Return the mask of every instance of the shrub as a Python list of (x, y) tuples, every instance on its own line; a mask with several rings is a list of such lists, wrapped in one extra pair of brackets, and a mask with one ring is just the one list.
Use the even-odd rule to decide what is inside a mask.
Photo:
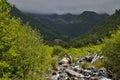
[(120, 60), (120, 30), (119, 30), (114, 34), (112, 35), (111, 39), (107, 41), (105, 46), (103, 50), (103, 53), (105, 57), (105, 66), (109, 66), (112, 70), (113, 72), (117, 74), (117, 78), (120, 79), (120, 74), (119, 76), (120, 72), (120, 62), (119, 64)]

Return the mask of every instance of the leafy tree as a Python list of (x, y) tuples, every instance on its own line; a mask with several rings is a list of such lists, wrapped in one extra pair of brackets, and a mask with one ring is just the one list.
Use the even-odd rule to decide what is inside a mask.
[[(5, 1), (7, 0), (0, 0), (0, 79), (3, 80), (37, 80), (42, 79), (43, 76), (47, 70), (50, 65), (51, 54), (50, 53), (49, 54), (46, 46), (45, 48), (42, 42), (42, 39), (37, 31), (32, 29), (28, 24), (23, 24), (21, 20), (18, 18), (12, 17), (9, 13), (11, 9), (10, 8), (11, 6)], [(44, 78), (43, 80), (45, 80)]]
[(103, 54), (105, 55), (106, 61), (105, 59), (105, 64), (108, 68), (108, 66), (111, 67), (112, 71), (117, 74), (117, 80), (120, 79), (120, 75), (119, 77), (120, 71), (120, 63), (119, 65), (120, 59), (120, 30), (119, 30), (114, 34), (113, 34), (111, 39), (109, 40), (107, 40), (107, 42), (103, 50)]

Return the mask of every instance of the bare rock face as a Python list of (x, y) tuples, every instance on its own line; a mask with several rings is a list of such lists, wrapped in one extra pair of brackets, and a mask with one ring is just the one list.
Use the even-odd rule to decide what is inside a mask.
[(82, 68), (80, 64), (83, 62), (88, 62), (92, 64), (94, 62), (99, 59), (101, 59), (104, 57), (99, 54), (92, 54), (94, 55), (90, 55), (83, 57), (79, 57), (77, 62), (75, 63), (72, 62), (72, 57), (69, 55), (62, 57), (58, 58), (58, 62), (59, 66), (58, 65), (58, 70), (54, 72), (53, 73), (51, 77), (51, 80), (112, 80), (111, 78), (113, 77), (111, 76), (112, 74), (110, 71), (103, 67), (104, 68), (97, 69), (93, 66), (85, 68)]

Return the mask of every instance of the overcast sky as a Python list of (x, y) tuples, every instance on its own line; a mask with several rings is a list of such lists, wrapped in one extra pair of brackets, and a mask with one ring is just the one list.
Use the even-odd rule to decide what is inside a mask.
[(78, 14), (82, 12), (87, 10), (88, 11), (94, 11), (100, 13), (114, 13), (115, 9), (120, 9), (120, 0), (8, 0), (8, 2), (9, 2), (16, 5), (17, 8), (23, 11), (35, 13), (47, 13), (45, 14), (51, 13), (49, 14), (54, 13), (62, 14), (65, 13), (71, 13)]

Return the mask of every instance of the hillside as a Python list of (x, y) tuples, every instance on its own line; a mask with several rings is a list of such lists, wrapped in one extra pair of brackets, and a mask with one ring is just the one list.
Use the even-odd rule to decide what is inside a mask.
[[(50, 66), (49, 62), (51, 59), (50, 54), (51, 56), (50, 51), (46, 52), (47, 51), (42, 41), (42, 37), (40, 35), (37, 31), (32, 29), (28, 24), (23, 24), (19, 18), (13, 17), (11, 16), (9, 12), (11, 11), (11, 5), (8, 5), (6, 1), (7, 0), (0, 0), (0, 80), (38, 80), (42, 80), (42, 75), (46, 74), (49, 66), (50, 68)], [(47, 58), (49, 61), (46, 61)], [(43, 80), (45, 80), (44, 78)]]
[(55, 39), (68, 40), (72, 38), (74, 38), (82, 35), (86, 33), (91, 29), (98, 23), (102, 22), (103, 21), (110, 16), (107, 14), (99, 14), (94, 12), (88, 11), (86, 11), (79, 15), (75, 15), (71, 14), (70, 13), (61, 15), (55, 14), (44, 15), (42, 14), (34, 14), (22, 12), (19, 10), (14, 6), (13, 6), (11, 11), (11, 15), (17, 17), (21, 18), (21, 19), (23, 23), (27, 23), (27, 22), (31, 25), (33, 29), (35, 29), (39, 30), (42, 35), (44, 39), (45, 42), (46, 40), (48, 44), (54, 44), (54, 41)]
[[(118, 30), (118, 25), (120, 25), (120, 10), (116, 10), (116, 12), (108, 18), (108, 19), (101, 23), (96, 25), (95, 28), (94, 28), (86, 34), (81, 37), (81, 36), (77, 38), (73, 39), (69, 42), (69, 46), (70, 45), (74, 47), (78, 47), (83, 46), (90, 44), (98, 44), (103, 42), (103, 38), (106, 37), (110, 37), (111, 33), (117, 30)], [(72, 44), (73, 43), (75, 44)]]
[(29, 13), (25, 13), (29, 16), (30, 16), (38, 21), (41, 21), (45, 26), (49, 27), (52, 31), (56, 32), (59, 36), (55, 37), (61, 39), (69, 39), (74, 38), (81, 35), (86, 33), (87, 32), (91, 29), (98, 23), (102, 22), (103, 21), (110, 16), (107, 14), (100, 14), (90, 11), (86, 11), (78, 15), (68, 13), (68, 14), (59, 15), (57, 14), (39, 14)]
[(27, 23), (28, 22), (32, 28), (37, 30), (40, 31), (40, 32), (42, 35), (44, 39), (49, 40), (53, 39), (55, 36), (59, 36), (57, 35), (56, 34), (56, 33), (50, 29), (48, 29), (50, 28), (46, 26), (39, 21), (36, 20), (29, 16), (28, 16), (22, 12), (14, 6), (13, 6), (11, 10), (11, 15), (17, 17), (19, 17), (22, 21), (23, 23)]

